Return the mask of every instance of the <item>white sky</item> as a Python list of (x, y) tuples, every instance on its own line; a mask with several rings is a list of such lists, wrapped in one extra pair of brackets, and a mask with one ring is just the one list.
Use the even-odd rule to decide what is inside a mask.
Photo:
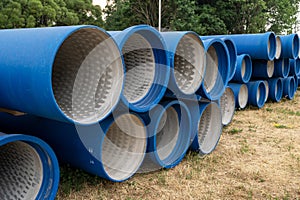
[(106, 0), (93, 0), (93, 4), (98, 5), (100, 5), (101, 9), (104, 9), (106, 5)]

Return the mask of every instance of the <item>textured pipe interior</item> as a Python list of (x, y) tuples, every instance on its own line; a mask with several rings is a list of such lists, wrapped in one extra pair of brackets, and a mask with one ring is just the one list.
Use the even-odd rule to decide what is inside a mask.
[(42, 184), (43, 178), (43, 168), (41, 160), (38, 154), (35, 149), (28, 144), (20, 141), (16, 141), (4, 145), (0, 147), (0, 198), (4, 199), (27, 200), (36, 198), (40, 190)]
[(248, 102), (248, 89), (247, 85), (243, 84), (242, 86), (241, 84), (240, 90), (238, 95), (238, 99), (240, 107), (241, 108), (243, 108), (241, 109), (245, 108)]
[(176, 111), (173, 107), (169, 107), (163, 115), (159, 123), (159, 124), (156, 137), (156, 143), (157, 153), (161, 161), (165, 159), (173, 152), (177, 142), (179, 134), (179, 122), (178, 115)]
[(267, 80), (264, 81), (264, 82), (266, 89), (265, 102), (267, 101), (269, 94), (269, 84)]
[(193, 94), (199, 88), (201, 83), (202, 83), (205, 71), (205, 51), (203, 46), (199, 39), (196, 35), (192, 34), (185, 34), (181, 39), (176, 49), (174, 61), (174, 70), (175, 80), (178, 87), (183, 93), (188, 94)]
[(235, 99), (233, 91), (229, 88), (226, 88), (225, 92), (223, 94), (220, 99), (220, 105), (222, 116), (222, 124), (224, 125), (228, 125), (231, 121), (235, 111)]
[(202, 152), (207, 154), (213, 151), (213, 150), (217, 144), (221, 134), (222, 126), (222, 119), (220, 109), (217, 104), (213, 103), (210, 103), (203, 112), (200, 120), (198, 124), (198, 141), (200, 149)]
[(281, 41), (279, 36), (277, 36), (276, 39), (276, 51), (275, 58), (278, 59), (279, 59), (279, 58), (281, 54), (282, 48)]
[(128, 39), (124, 45), (122, 51), (124, 58), (126, 70), (125, 84), (123, 93), (129, 103), (134, 103), (139, 101), (145, 97), (148, 93), (153, 83), (155, 74), (155, 59), (152, 48), (149, 42), (140, 34), (134, 32)]
[(56, 56), (52, 73), (52, 85), (53, 91), (57, 104), (65, 115), (71, 119), (80, 123), (91, 123), (96, 122), (105, 117), (117, 103), (122, 90), (123, 74), (123, 66), (119, 51), (112, 39), (108, 37), (105, 33), (93, 28), (85, 28), (75, 32), (67, 38), (61, 46)]
[(267, 64), (267, 73), (269, 78), (271, 78), (272, 77), (274, 73), (274, 68), (275, 70), (274, 65), (274, 61), (268, 61)]
[(215, 86), (219, 71), (218, 70), (218, 56), (216, 50), (213, 46), (210, 46), (207, 52), (207, 64), (206, 71), (204, 79), (204, 85), (207, 93), (209, 93), (214, 87)]
[(147, 138), (146, 133), (143, 122), (136, 116), (131, 114), (124, 114), (116, 119), (114, 123), (110, 127), (103, 142), (102, 147), (102, 161), (106, 172), (112, 179), (121, 181), (126, 179), (132, 176), (136, 172), (143, 161), (146, 149), (146, 142)]
[(246, 63), (244, 59), (242, 60), (241, 73), (242, 77), (244, 77), (246, 72)]

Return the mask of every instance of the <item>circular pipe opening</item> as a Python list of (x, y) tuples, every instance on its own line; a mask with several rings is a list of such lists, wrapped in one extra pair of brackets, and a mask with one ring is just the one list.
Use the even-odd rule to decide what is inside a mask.
[(252, 74), (252, 65), (251, 58), (247, 55), (246, 54), (243, 58), (242, 63), (241, 72), (242, 78), (244, 82), (245, 83), (249, 82), (250, 79)]
[(299, 39), (298, 34), (294, 34), (292, 46), (292, 50), (294, 58), (297, 58), (299, 53)]
[(243, 58), (241, 69), (241, 73), (242, 77), (244, 77), (246, 72), (246, 63), (244, 59)]
[(283, 89), (282, 81), (283, 80), (279, 79), (276, 81), (275, 88), (275, 95), (277, 103), (279, 100), (280, 102), (281, 97), (282, 99)]
[(235, 99), (233, 91), (228, 86), (225, 91), (221, 97), (220, 100), (220, 105), (222, 116), (222, 124), (224, 125), (228, 125), (231, 121), (233, 117), (235, 109)]
[(289, 98), (292, 99), (293, 99), (294, 95), (296, 91), (295, 81), (294, 77), (291, 77), (289, 85), (290, 84), (289, 88), (290, 86), (289, 93)]
[(275, 70), (274, 65), (274, 61), (272, 60), (273, 61), (268, 61), (267, 64), (267, 74), (270, 79), (272, 77), (274, 73), (274, 68)]
[(281, 40), (279, 36), (276, 36), (276, 51), (275, 58), (278, 59), (279, 59), (281, 54), (282, 48)]
[(215, 148), (217, 145), (222, 132), (222, 120), (221, 113), (220, 109), (217, 104), (213, 103), (210, 103), (205, 109), (202, 114), (200, 120), (198, 124), (198, 137), (199, 149), (202, 153), (207, 154), (211, 153)]
[(218, 75), (218, 64), (219, 66), (218, 56), (217, 52), (214, 46), (211, 45), (208, 50), (207, 53), (207, 64), (206, 71), (204, 79), (205, 79), (204, 84), (205, 88), (207, 93), (210, 93), (213, 89), (216, 83)]
[(197, 35), (189, 33), (182, 37), (176, 49), (174, 61), (174, 74), (176, 83), (178, 87), (183, 93), (188, 94), (192, 94), (196, 92), (199, 88), (203, 80), (204, 75), (205, 71), (205, 52), (203, 44)]
[(224, 41), (228, 49), (230, 60), (230, 71), (229, 80), (231, 80), (234, 75), (234, 74), (236, 70), (237, 60), (237, 53), (235, 45), (233, 42), (234, 41), (228, 40), (230, 39), (225, 39)]
[(275, 58), (276, 50), (276, 38), (275, 34), (271, 32), (269, 35), (268, 40), (268, 46), (267, 44), (268, 48), (267, 46), (269, 60), (273, 60)]
[(296, 74), (294, 75), (298, 76), (300, 73), (300, 59), (298, 58), (296, 59), (295, 60), (295, 72)]
[(37, 198), (42, 186), (43, 181), (43, 177), (44, 171), (42, 162), (40, 157), (37, 151), (30, 145), (24, 142), (18, 141), (14, 141), (6, 144), (0, 147), (0, 195), (2, 199), (21, 199), (19, 200), (35, 199)]
[(105, 171), (110, 178), (116, 181), (121, 181), (125, 180), (129, 178), (137, 171), (141, 164), (144, 158), (146, 149), (147, 138), (147, 134), (142, 120), (136, 116), (132, 114), (125, 114), (118, 117), (110, 126), (105, 136), (102, 146), (102, 160)]
[(266, 87), (263, 81), (260, 81), (258, 87), (257, 86), (256, 96), (256, 100), (258, 108), (260, 108), (264, 105), (265, 101), (266, 91)]
[(244, 85), (241, 85), (238, 96), (238, 100), (240, 108), (243, 109), (245, 108), (248, 102), (248, 89), (247, 85), (243, 84)]
[(84, 124), (90, 124), (99, 121), (107, 116), (118, 102), (122, 90), (123, 80), (123, 66), (121, 56), (118, 48), (113, 40), (105, 33), (95, 28), (84, 28), (78, 30), (69, 36), (63, 43), (59, 49), (55, 58), (52, 73), (52, 83), (53, 93), (60, 110), (70, 119), (76, 122)]
[(269, 96), (269, 84), (267, 80), (264, 80), (264, 83), (266, 88), (265, 101), (266, 102)]

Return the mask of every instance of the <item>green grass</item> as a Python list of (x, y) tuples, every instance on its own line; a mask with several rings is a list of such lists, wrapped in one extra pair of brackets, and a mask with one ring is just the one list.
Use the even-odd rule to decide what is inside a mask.
[(242, 132), (244, 130), (242, 129), (234, 128), (228, 131), (228, 133), (232, 135), (234, 135)]

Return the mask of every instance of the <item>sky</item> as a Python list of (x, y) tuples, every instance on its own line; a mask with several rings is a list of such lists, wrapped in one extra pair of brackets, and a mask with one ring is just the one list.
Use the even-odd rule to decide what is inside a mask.
[(106, 0), (93, 0), (93, 4), (97, 5), (101, 5), (100, 6), (103, 10), (106, 4)]

